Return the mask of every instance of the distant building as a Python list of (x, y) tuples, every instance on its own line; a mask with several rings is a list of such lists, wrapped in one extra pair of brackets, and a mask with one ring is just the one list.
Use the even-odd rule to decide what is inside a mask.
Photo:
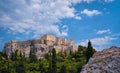
[(5, 44), (3, 51), (5, 51), (9, 57), (11, 54), (11, 52), (15, 52), (15, 50), (21, 51), (22, 54), (25, 54), (26, 57), (30, 57), (29, 56), (31, 45), (30, 47), (31, 43), (33, 47), (34, 46), (33, 50), (35, 50), (37, 58), (38, 56), (38, 58), (42, 58), (46, 55), (45, 54), (50, 52), (52, 48), (55, 48), (57, 53), (66, 51), (67, 52), (68, 52), (69, 54), (70, 50), (74, 52), (77, 51), (77, 47), (72, 39), (68, 40), (68, 41), (65, 39), (56, 37), (52, 35), (46, 35), (48, 34), (43, 35), (40, 39), (36, 40), (21, 41), (12, 40), (11, 42)]

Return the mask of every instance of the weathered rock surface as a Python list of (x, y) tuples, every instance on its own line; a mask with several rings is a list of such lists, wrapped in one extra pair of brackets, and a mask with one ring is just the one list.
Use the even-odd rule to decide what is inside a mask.
[(23, 54), (25, 54), (26, 57), (29, 57), (29, 55), (31, 47), (30, 45), (32, 44), (34, 48), (33, 50), (35, 51), (37, 58), (43, 58), (45, 55), (46, 54), (50, 52), (52, 48), (55, 48), (57, 53), (62, 52), (60, 51), (64, 51), (69, 52), (70, 50), (74, 52), (77, 51), (77, 46), (75, 45), (73, 40), (68, 40), (67, 42), (67, 40), (62, 38), (58, 38), (54, 36), (50, 35), (43, 35), (40, 39), (36, 40), (19, 41), (13, 40), (12, 41), (5, 44), (3, 51), (5, 51), (9, 58), (11, 54), (11, 53), (16, 51), (17, 50)]
[(120, 73), (120, 47), (118, 47), (112, 46), (111, 48), (107, 49), (104, 50), (100, 52), (96, 52), (93, 56), (92, 59), (91, 57), (88, 63), (87, 63), (81, 73)]

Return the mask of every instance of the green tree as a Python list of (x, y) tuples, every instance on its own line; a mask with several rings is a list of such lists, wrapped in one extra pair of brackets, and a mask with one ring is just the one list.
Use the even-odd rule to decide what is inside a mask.
[(45, 73), (44, 72), (43, 62), (39, 64), (39, 69), (41, 73)]
[(67, 73), (67, 69), (65, 65), (62, 65), (61, 70), (60, 68), (60, 73)]
[(11, 55), (11, 60), (14, 61), (15, 61), (16, 57), (14, 52), (12, 52)]
[(18, 56), (19, 58), (18, 54), (18, 50), (16, 50), (16, 51), (11, 53), (11, 59), (14, 61), (18, 60)]
[(30, 50), (30, 53), (29, 58), (31, 63), (33, 63), (37, 62), (37, 58), (35, 54), (35, 53)]
[(57, 65), (56, 64), (57, 62), (56, 51), (54, 47), (52, 50), (52, 73), (57, 73)]
[(7, 52), (1, 52), (3, 53), (3, 57), (6, 59), (8, 59), (8, 57), (6, 53)]
[(26, 69), (25, 71), (26, 68), (25, 67), (25, 58), (23, 56), (16, 67), (16, 72), (19, 73), (25, 73)]
[(28, 62), (27, 63), (24, 53), (23, 56), (21, 52), (20, 51), (21, 56), (20, 54), (19, 57), (20, 59), (17, 60), (16, 71), (18, 73), (25, 73), (26, 71), (26, 65)]
[(92, 58), (92, 56), (94, 53), (95, 52), (93, 48), (90, 40), (89, 39), (88, 45), (86, 51), (86, 64), (89, 60), (91, 56)]
[(18, 50), (16, 50), (14, 54), (15, 56), (15, 60), (18, 60)]
[(2, 60), (2, 52), (0, 52), (0, 60)]
[(49, 59), (49, 73), (52, 73), (52, 61), (51, 54), (50, 52)]
[(79, 58), (82, 57), (86, 57), (86, 47), (79, 45), (78, 48), (78, 52), (77, 53)]
[(70, 56), (72, 54), (72, 50), (70, 48)]
[(35, 52), (34, 48), (35, 50), (34, 45), (32, 42), (30, 46), (30, 51), (29, 58), (31, 63), (33, 63), (37, 62), (37, 58)]
[(22, 54), (20, 50), (19, 58), (20, 57), (22, 57)]
[[(83, 62), (79, 63), (81, 64), (77, 64), (76, 69), (77, 67), (77, 73), (80, 73), (82, 69), (82, 65), (83, 67), (85, 63)], [(83, 65), (83, 63), (84, 63), (84, 64)]]

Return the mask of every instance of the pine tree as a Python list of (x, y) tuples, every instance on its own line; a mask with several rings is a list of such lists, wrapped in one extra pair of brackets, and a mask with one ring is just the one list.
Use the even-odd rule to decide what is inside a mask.
[(16, 50), (14, 54), (15, 56), (15, 60), (18, 60), (18, 50)]
[(2, 59), (2, 52), (0, 52), (0, 62)]
[(60, 68), (60, 73), (67, 73), (67, 70), (65, 65), (62, 65), (61, 70)]
[(89, 60), (91, 56), (92, 58), (93, 53), (94, 55), (94, 50), (92, 46), (91, 41), (89, 39), (88, 45), (86, 51), (86, 64)]
[(30, 50), (30, 53), (29, 58), (31, 63), (33, 63), (37, 62), (37, 58), (35, 54), (35, 53)]
[(40, 63), (39, 66), (40, 73), (44, 73), (44, 70), (43, 63)]
[(22, 56), (17, 66), (16, 67), (16, 72), (19, 73), (25, 73), (26, 68), (25, 65), (25, 58), (26, 57)]
[(30, 46), (30, 51), (29, 58), (31, 63), (32, 63), (35, 62), (33, 63), (37, 62), (37, 58), (34, 50), (35, 49), (34, 46), (33, 41)]
[(56, 62), (57, 64), (56, 52), (55, 48), (53, 48), (52, 51), (52, 73), (57, 73), (57, 69)]
[(15, 61), (16, 57), (15, 58), (15, 53), (13, 51), (11, 54), (11, 60), (14, 61)]
[(3, 52), (4, 56), (3, 54), (4, 58), (8, 59), (7, 53), (5, 52)]
[(20, 52), (20, 55), (19, 55), (21, 59), (22, 55), (21, 50)]
[(49, 54), (49, 58), (48, 56), (49, 63), (49, 67), (48, 70), (49, 68), (48, 73), (52, 73), (52, 57), (51, 53), (52, 53), (50, 49)]
[(72, 49), (70, 49), (70, 53), (68, 54), (72, 55), (73, 54)]
[(51, 56), (50, 54), (49, 61), (49, 73), (52, 73), (52, 63)]

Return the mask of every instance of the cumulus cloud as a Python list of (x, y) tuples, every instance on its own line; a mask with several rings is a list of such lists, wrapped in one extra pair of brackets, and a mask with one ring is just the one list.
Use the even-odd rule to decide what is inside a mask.
[(1, 22), (8, 22), (12, 20), (8, 15), (2, 15), (0, 19)]
[(114, 1), (116, 0), (68, 0), (75, 4), (78, 3), (83, 3), (84, 2), (90, 4), (88, 3), (97, 2), (102, 2), (109, 3)]
[[(97, 50), (104, 49), (105, 47), (103, 46), (109, 45), (112, 41), (118, 39), (116, 38), (105, 36), (106, 37), (96, 38), (89, 39), (90, 40), (95, 48), (97, 48)], [(84, 40), (79, 43), (80, 45), (87, 46), (88, 40), (88, 39), (86, 40)]]
[(102, 14), (100, 11), (96, 10), (92, 10), (84, 9), (85, 10), (81, 11), (81, 14), (84, 14), (88, 16), (93, 16), (97, 15)]
[(96, 0), (80, 0), (84, 2), (90, 3)]
[(107, 30), (100, 30), (96, 33), (99, 34), (109, 33), (110, 34), (111, 33), (110, 29), (105, 29)]
[(113, 0), (103, 0), (108, 3), (115, 1)]
[[(55, 34), (57, 36), (67, 36), (67, 32), (68, 30), (60, 28), (60, 26), (55, 23), (60, 23), (61, 19), (66, 18), (72, 18), (79, 19), (80, 21), (81, 17), (80, 16), (76, 16), (75, 13), (75, 8), (74, 8), (70, 5), (75, 4), (81, 2), (81, 0), (45, 0), (47, 1), (41, 0), (16, 0), (14, 1), (10, 1), (6, 3), (4, 1), (0, 1), (1, 3), (1, 9), (4, 9), (9, 11), (5, 11), (3, 10), (0, 14), (0, 20), (1, 24), (0, 27), (2, 27), (8, 30), (9, 32), (14, 33), (30, 34), (31, 33), (36, 36), (40, 36), (42, 34)], [(86, 2), (88, 2), (87, 0)], [(7, 3), (7, 7), (6, 5)]]
[(75, 4), (78, 3), (83, 3), (84, 2), (89, 4), (89, 3), (97, 1), (95, 2), (102, 2), (100, 1), (108, 3), (115, 1), (116, 0), (70, 0), (71, 2)]
[(75, 19), (79, 20), (83, 19), (79, 16), (75, 16)]
[(62, 32), (62, 35), (67, 36), (68, 35), (67, 31), (68, 33), (68, 26), (67, 25), (63, 25), (62, 28), (64, 30), (60, 31)]
[(105, 45), (110, 43), (110, 41), (115, 40), (117, 39), (115, 38), (113, 38), (111, 37), (106, 36), (102, 38), (95, 38), (90, 40), (92, 41), (94, 45)]
[(110, 36), (116, 37), (120, 37), (120, 33), (117, 33)]
[[(97, 0), (44, 0), (13, 0), (15, 1), (9, 0), (8, 2), (1, 0), (0, 3), (1, 7), (0, 5), (0, 27), (2, 27), (6, 29), (10, 33), (14, 34), (18, 33), (25, 34), (32, 34), (37, 37), (38, 37), (42, 34), (55, 34), (57, 36), (67, 36), (68, 34), (68, 26), (66, 29), (60, 28), (62, 27), (58, 24), (56, 24), (61, 22), (61, 19), (68, 18), (74, 18), (78, 20), (80, 20), (82, 19), (81, 16), (76, 15), (76, 11), (74, 7), (72, 6), (73, 4), (82, 3), (90, 3), (95, 1)], [(84, 10), (80, 13), (83, 14), (87, 14), (85, 15), (91, 16), (100, 14), (102, 13), (97, 10), (93, 10), (91, 11), (87, 9)]]

